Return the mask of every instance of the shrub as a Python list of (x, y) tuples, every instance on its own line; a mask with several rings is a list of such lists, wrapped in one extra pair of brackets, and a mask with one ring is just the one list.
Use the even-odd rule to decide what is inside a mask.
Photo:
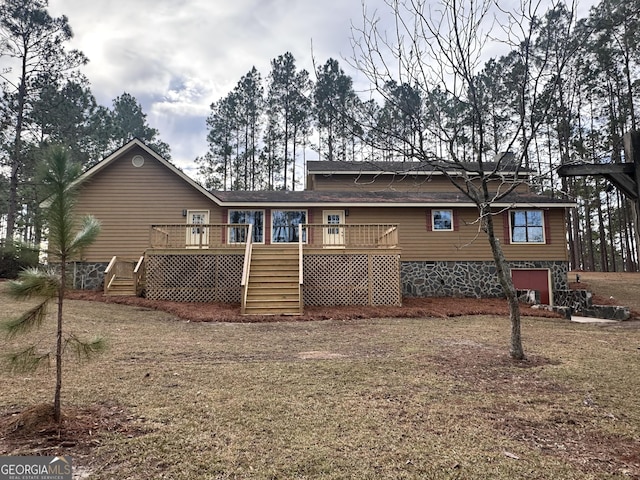
[(7, 242), (0, 245), (0, 278), (6, 278), (15, 279), (21, 271), (27, 268), (32, 268), (38, 266), (39, 250), (35, 247), (22, 242)]

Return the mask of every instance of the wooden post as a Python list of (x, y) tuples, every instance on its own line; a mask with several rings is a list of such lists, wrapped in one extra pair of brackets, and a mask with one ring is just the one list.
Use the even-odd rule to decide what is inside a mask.
[(632, 203), (635, 216), (634, 221), (636, 244), (636, 252), (638, 264), (640, 268), (640, 131), (635, 130), (627, 133), (623, 138), (626, 162), (633, 162), (634, 166), (635, 188), (635, 201)]

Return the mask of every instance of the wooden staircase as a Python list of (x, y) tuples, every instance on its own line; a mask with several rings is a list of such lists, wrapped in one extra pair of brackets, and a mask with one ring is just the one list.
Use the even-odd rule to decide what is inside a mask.
[(127, 278), (115, 277), (111, 284), (105, 292), (105, 295), (110, 296), (136, 296), (136, 290), (135, 283), (133, 278)]
[(105, 271), (105, 276), (104, 295), (109, 296), (137, 296), (141, 291), (144, 286), (144, 278), (145, 274), (144, 269), (144, 255), (137, 262), (133, 261), (121, 260), (114, 256)]
[(246, 295), (242, 313), (246, 315), (302, 315), (299, 250), (297, 245), (289, 246), (257, 245), (254, 244), (251, 253)]

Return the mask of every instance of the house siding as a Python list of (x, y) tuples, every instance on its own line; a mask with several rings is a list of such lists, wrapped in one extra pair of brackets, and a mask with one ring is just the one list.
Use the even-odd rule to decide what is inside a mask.
[[(314, 174), (307, 177), (307, 189), (318, 191), (347, 191), (355, 189), (363, 191), (371, 191), (375, 192), (390, 191), (415, 192), (448, 192), (457, 191), (448, 178), (441, 175), (426, 176), (404, 175), (399, 175), (343, 174), (336, 175), (332, 174)], [(516, 186), (515, 192), (526, 193), (530, 190), (526, 183)], [(463, 185), (465, 181), (458, 179), (458, 184)], [(494, 186), (498, 187), (500, 183), (496, 181)]]
[[(186, 219), (182, 216), (182, 210), (210, 210), (210, 222), (218, 223), (221, 216), (220, 209), (210, 200), (144, 151), (138, 147), (134, 147), (81, 185), (75, 212), (80, 215), (93, 214), (101, 223), (101, 232), (96, 242), (83, 251), (80, 260), (84, 262), (106, 262), (114, 255), (127, 259), (136, 259), (149, 247), (150, 224), (175, 224), (186, 223)], [(142, 155), (145, 160), (143, 167), (133, 167), (131, 160), (134, 155)]]
[[(477, 210), (473, 208), (456, 208), (453, 214), (458, 216), (458, 231), (429, 231), (427, 224), (428, 208), (349, 208), (349, 214), (346, 218), (346, 224), (371, 223), (398, 224), (399, 243), (404, 261), (492, 261), (493, 257), (486, 235), (479, 230), (477, 222)], [(506, 259), (512, 261), (524, 261), (532, 259), (547, 261), (568, 261), (567, 245), (565, 239), (565, 218), (564, 209), (546, 209), (544, 214), (549, 216), (549, 236), (552, 243), (518, 245), (504, 242), (504, 217), (501, 213), (494, 216), (494, 230), (501, 241)], [(320, 219), (321, 208), (316, 213)]]

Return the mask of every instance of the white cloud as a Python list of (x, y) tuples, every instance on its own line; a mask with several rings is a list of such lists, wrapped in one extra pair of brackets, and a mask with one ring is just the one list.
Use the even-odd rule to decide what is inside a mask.
[[(361, 25), (362, 0), (140, 0), (133, 2), (126, 0), (50, 0), (49, 9), (52, 15), (67, 15), (75, 34), (71, 46), (84, 52), (91, 61), (83, 70), (90, 80), (93, 93), (101, 104), (110, 106), (112, 99), (126, 91), (136, 97), (147, 114), (150, 125), (160, 131), (162, 140), (170, 144), (175, 162), (187, 168), (194, 158), (207, 152), (205, 120), (211, 103), (230, 92), (242, 76), (255, 66), (264, 78), (268, 76), (272, 59), (288, 51), (294, 55), (299, 68), (313, 70), (312, 53), (320, 67), (330, 57), (338, 59), (343, 69), (354, 78), (355, 87), (364, 89), (365, 79), (351, 70), (344, 59), (351, 57), (351, 24)], [(388, 12), (383, 0), (366, 0), (367, 12)]]
[(90, 80), (93, 93), (101, 104), (110, 105), (114, 98), (126, 91), (140, 101), (151, 125), (160, 131), (162, 139), (171, 146), (175, 162), (184, 166), (206, 151), (206, 132), (205, 121), (211, 103), (226, 95), (254, 65), (265, 78), (270, 73), (270, 60), (288, 51), (292, 52), (299, 68), (313, 69), (311, 43), (318, 63), (322, 64), (330, 57), (341, 59), (341, 54), (348, 53), (351, 18), (358, 18), (361, 11), (361, 0), (224, 0), (139, 0), (134, 3), (124, 0), (88, 2), (84, 0), (50, 0), (49, 10), (52, 15), (67, 15), (75, 36), (70, 45), (86, 53), (91, 62), (83, 70)]

